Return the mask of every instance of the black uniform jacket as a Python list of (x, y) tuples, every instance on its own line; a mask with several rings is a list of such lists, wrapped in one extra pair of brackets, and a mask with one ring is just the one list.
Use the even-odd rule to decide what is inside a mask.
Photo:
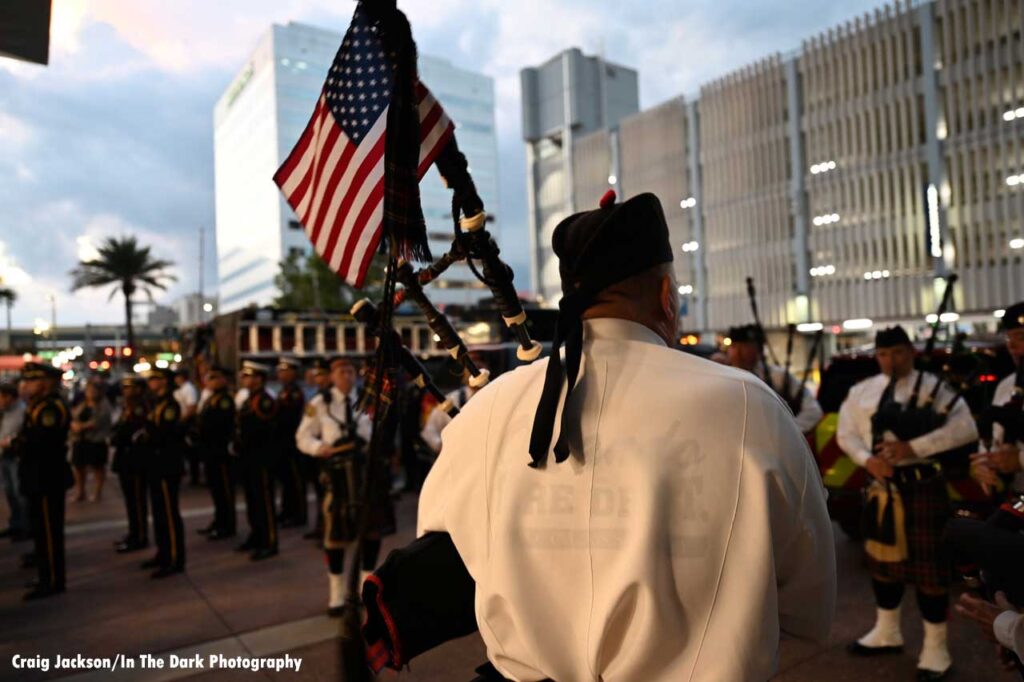
[(197, 427), (200, 451), (207, 461), (226, 461), (229, 455), (228, 451), (229, 445), (234, 434), (235, 422), (235, 406), (234, 401), (225, 389), (214, 393), (207, 399), (197, 417)]
[(67, 447), (70, 422), (70, 411), (64, 400), (56, 394), (50, 394), (31, 402), (27, 409), (24, 422), (15, 442), (15, 451), (19, 459), (19, 479), (22, 495), (60, 494), (72, 485), (73, 479), (67, 457)]
[(275, 463), (279, 450), (279, 444), (276, 439), (277, 429), (277, 403), (265, 390), (249, 396), (238, 414), (238, 430), (237, 445), (239, 455), (246, 465), (270, 466)]

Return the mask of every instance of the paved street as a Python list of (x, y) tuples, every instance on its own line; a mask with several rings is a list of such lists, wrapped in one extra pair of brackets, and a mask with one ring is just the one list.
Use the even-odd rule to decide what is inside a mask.
[[(249, 655), (288, 654), (303, 658), (301, 672), (258, 673), (264, 679), (338, 680), (337, 622), (323, 616), (326, 580), (322, 555), (298, 530), (283, 530), (280, 557), (253, 565), (246, 556), (231, 551), (233, 544), (207, 542), (194, 532), (208, 522), (210, 511), (206, 490), (185, 486), (183, 497), (188, 537), (188, 574), (154, 582), (137, 566), (149, 554), (116, 555), (111, 544), (123, 534), (119, 493), (113, 481), (102, 502), (69, 505), (68, 546), (68, 593), (58, 598), (26, 604), (21, 601), (22, 585), (33, 576), (18, 568), (19, 556), (28, 544), (0, 545), (0, 680), (30, 681), (62, 678), (67, 671), (13, 670), (10, 659), (16, 654), (109, 656), (154, 653)], [(826, 649), (785, 641), (780, 654), (780, 673), (775, 679), (785, 682), (891, 680), (911, 680), (922, 635), (913, 599), (905, 600), (904, 614), (907, 655), (881, 660), (852, 660), (842, 651), (846, 642), (869, 627), (874, 613), (858, 547), (841, 536), (837, 538), (841, 588), (838, 618)], [(477, 636), (449, 644), (413, 662), (410, 671), (381, 677), (416, 682), (471, 680), (473, 668), (486, 658)], [(973, 628), (956, 619), (951, 625), (951, 644), (955, 665), (950, 681), (1013, 680), (1016, 676), (998, 672), (992, 657), (993, 648)], [(151, 671), (144, 676), (138, 671), (78, 675), (79, 680), (149, 679), (252, 680), (255, 673), (223, 671), (195, 675), (185, 671)], [(399, 505), (402, 533), (385, 544), (384, 552), (412, 538), (416, 497), (406, 496)]]

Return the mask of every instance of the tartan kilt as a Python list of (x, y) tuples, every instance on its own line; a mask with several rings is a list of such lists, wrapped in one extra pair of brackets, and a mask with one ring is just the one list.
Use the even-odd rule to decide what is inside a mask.
[[(365, 462), (349, 457), (324, 463), (320, 478), (325, 490), (322, 506), (324, 517), (324, 549), (341, 549), (354, 541), (358, 532), (358, 499)], [(394, 506), (390, 496), (390, 478), (386, 466), (382, 467), (375, 466), (374, 471), (377, 475), (371, 483), (371, 494), (367, 531), (382, 536), (395, 534), (396, 524)]]
[(880, 562), (868, 555), (867, 559), (870, 572), (873, 576), (890, 581), (913, 584), (919, 587), (936, 591), (947, 590), (951, 581), (951, 561), (942, 542), (943, 533), (951, 513), (951, 509), (945, 479), (941, 474), (927, 479), (898, 487), (904, 503), (908, 560), (900, 562)]

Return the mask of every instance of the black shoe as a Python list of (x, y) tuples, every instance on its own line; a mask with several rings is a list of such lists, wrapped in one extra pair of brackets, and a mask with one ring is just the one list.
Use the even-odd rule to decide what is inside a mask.
[(131, 535), (124, 535), (120, 540), (114, 541), (112, 543), (115, 547), (129, 543), (133, 540)]
[(860, 644), (857, 640), (847, 645), (847, 652), (851, 655), (861, 657), (868, 657), (884, 655), (899, 654), (903, 652), (903, 646), (889, 646), (871, 647)]
[(217, 529), (215, 529), (207, 535), (207, 540), (212, 541), (220, 540), (235, 537), (236, 533), (232, 531)]
[(919, 682), (933, 682), (944, 679), (952, 668), (952, 665), (944, 671), (940, 672), (918, 668), (916, 671), (916, 680)]
[(150, 569), (159, 567), (161, 565), (161, 561), (155, 557), (142, 563), (140, 566), (141, 569)]
[(256, 548), (256, 543), (253, 537), (250, 536), (242, 543), (235, 548), (235, 551), (240, 552), (247, 552), (251, 551)]
[(344, 605), (340, 605), (338, 606), (328, 607), (327, 611), (327, 615), (332, 618), (337, 618), (341, 617), (344, 613)]
[(142, 550), (148, 547), (148, 540), (134, 540), (122, 543), (116, 548), (116, 552), (120, 554), (134, 552)]
[(281, 522), (280, 527), (284, 529), (303, 527), (306, 525), (306, 522), (299, 519), (293, 519), (287, 519)]
[(179, 567), (165, 566), (153, 572), (150, 576), (153, 579), (162, 579), (177, 574), (184, 573), (184, 566)]
[(22, 596), (24, 601), (31, 601), (50, 597), (65, 592), (64, 586), (54, 587), (39, 585)]
[(197, 533), (201, 535), (208, 535), (215, 531), (216, 527), (213, 523), (203, 528), (197, 529)]
[(259, 561), (267, 559), (277, 555), (279, 552), (277, 548), (262, 548), (254, 550), (250, 556), (250, 561)]

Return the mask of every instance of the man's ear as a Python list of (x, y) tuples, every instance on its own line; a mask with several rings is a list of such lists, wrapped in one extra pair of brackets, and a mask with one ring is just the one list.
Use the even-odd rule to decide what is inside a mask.
[(668, 275), (663, 275), (660, 281), (660, 294), (659, 298), (663, 313), (667, 319), (672, 319), (676, 313), (675, 302), (672, 277)]

